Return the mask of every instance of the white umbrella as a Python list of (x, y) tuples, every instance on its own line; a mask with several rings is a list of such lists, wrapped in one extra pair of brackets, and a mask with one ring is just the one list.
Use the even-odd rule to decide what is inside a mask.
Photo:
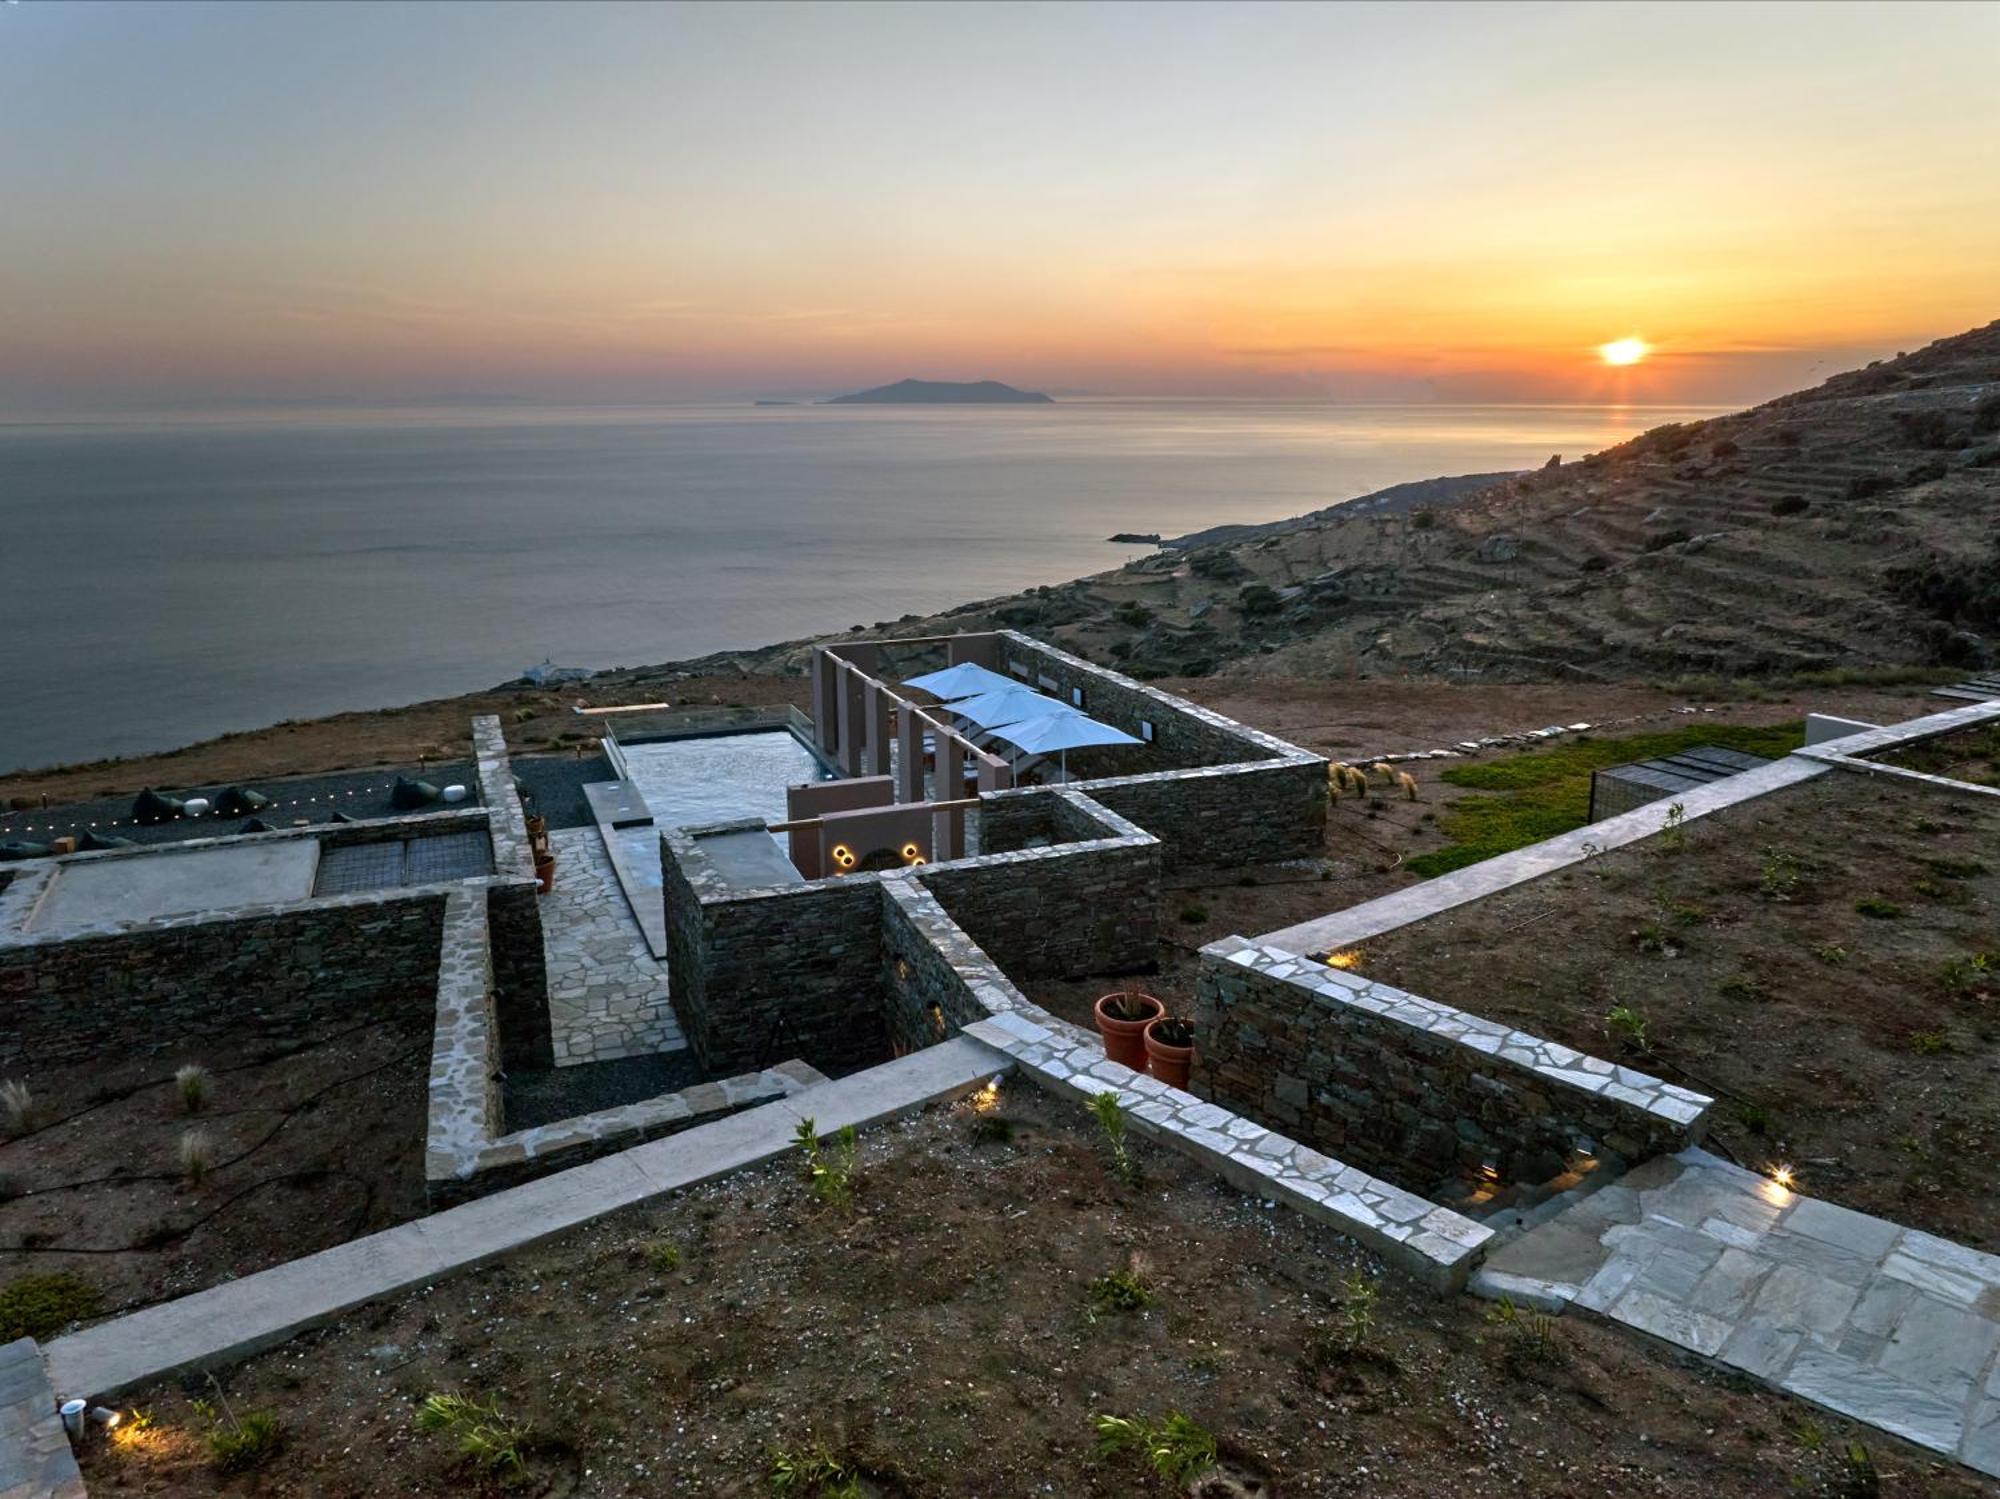
[(923, 691), (943, 701), (949, 701), (1020, 686), (1014, 679), (973, 663), (961, 663), (950, 667), (907, 680), (901, 685)]
[(982, 694), (949, 704), (949, 711), (981, 727), (989, 728), (1051, 714), (1079, 716), (1076, 709), (1018, 684), (1011, 684), (1005, 689)]
[(1059, 753), (1062, 775), (1067, 778), (1066, 749), (1099, 746), (1142, 743), (1136, 737), (1073, 710), (1067, 710), (1011, 723), (996, 730), (996, 736), (1031, 754)]

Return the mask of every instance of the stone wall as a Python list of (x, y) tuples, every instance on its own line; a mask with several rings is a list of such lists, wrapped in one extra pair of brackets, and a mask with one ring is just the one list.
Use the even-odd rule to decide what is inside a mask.
[(428, 1009), (434, 992), (445, 892), (433, 886), (390, 895), (364, 894), (150, 923), (105, 935), (0, 944), (0, 1070), (84, 1061), (111, 1049), (129, 1049), (135, 1031), (162, 1041), (219, 1033), (252, 1020), (273, 1034), (327, 1019), (405, 1018)]
[(1160, 929), (1160, 841), (1072, 789), (1029, 793), (1043, 801), (1053, 837), (1065, 840), (1047, 847), (995, 853), (923, 867), (916, 875), (971, 938), (1008, 972), (1021, 979), (1068, 978), (1149, 970), (1157, 964)]
[[(874, 876), (858, 875), (766, 890), (732, 892), (716, 877), (694, 831), (667, 829), (662, 841), (670, 997), (682, 1028), (704, 1069), (712, 1075), (755, 1070), (782, 1058), (802, 1057), (819, 1066), (840, 1069), (877, 1062), (887, 1055), (888, 1041), (877, 993), (880, 966), (879, 895)], [(728, 827), (762, 826), (754, 821)]]
[(1072, 786), (1161, 839), (1168, 863), (1228, 866), (1316, 856), (1323, 852), (1327, 811), (1326, 760), (1272, 736), (1012, 631), (999, 632), (1005, 670), (1069, 701), (1073, 689), (1082, 689), (1084, 712), (1144, 739), (1149, 731), (1155, 762), (1167, 768), (1140, 774), (1072, 781)]
[(1557, 1174), (1582, 1139), (1632, 1159), (1683, 1147), (1700, 1137), (1710, 1100), (1674, 1085), (1277, 949), (1230, 939), (1203, 949), (1197, 1004), (1201, 1041), (1193, 1088), (1205, 1097), (1390, 1178), (1424, 1180), (1492, 1164), (1505, 1180), (1540, 1181)]
[(487, 908), (503, 1065), (521, 1070), (554, 1066), (543, 936), (531, 844), (499, 717), (481, 714), (471, 722), (482, 801), (487, 807), (497, 881), (489, 895)]

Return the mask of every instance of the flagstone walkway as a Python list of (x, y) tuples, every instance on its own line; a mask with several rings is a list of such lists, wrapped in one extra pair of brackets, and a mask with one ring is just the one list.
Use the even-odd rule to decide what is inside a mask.
[(1491, 1298), (1505, 1295), (1552, 1310), (1574, 1305), (1743, 1371), (1769, 1384), (2000, 1477), (2000, 1257), (1796, 1193), (1697, 1149), (1648, 1162), (1489, 1255), (1470, 1288)]
[(552, 830), (549, 836), (558, 862), (553, 892), (541, 898), (554, 1056), (557, 1067), (685, 1049), (686, 1043), (668, 1000), (668, 972), (637, 923), (597, 826)]

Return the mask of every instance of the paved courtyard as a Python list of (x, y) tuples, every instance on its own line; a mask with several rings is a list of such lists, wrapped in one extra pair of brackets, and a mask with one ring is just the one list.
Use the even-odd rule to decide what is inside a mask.
[(682, 1049), (686, 1044), (668, 1001), (668, 973), (634, 916), (596, 826), (553, 830), (549, 836), (558, 862), (554, 891), (541, 898), (554, 1055), (558, 1067)]
[(1698, 1149), (1650, 1161), (1490, 1255), (1472, 1288), (1553, 1308), (1571, 1304), (1746, 1372), (1770, 1384), (2000, 1477), (2000, 1258), (1796, 1193)]

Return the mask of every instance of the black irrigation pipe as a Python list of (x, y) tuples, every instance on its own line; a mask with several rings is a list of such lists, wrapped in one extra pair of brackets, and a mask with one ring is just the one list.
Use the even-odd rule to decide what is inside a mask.
[[(212, 1172), (220, 1171), (239, 1163), (260, 1150), (279, 1134), (296, 1114), (302, 1112), (327, 1094), (421, 1055), (426, 1048), (414, 1047), (371, 1068), (334, 1080), (285, 1110), (275, 1125), (258, 1141), (236, 1155), (211, 1165), (208, 1170)], [(110, 1174), (17, 1193), (11, 1200), (19, 1201), (103, 1184), (182, 1180), (184, 1172), (153, 1172), (140, 1174)]]
[(237, 1203), (271, 1185), (302, 1179), (321, 1180), (331, 1177), (355, 1182), (363, 1188), (363, 1209), (338, 1242), (346, 1242), (373, 1204), (373, 1187), (362, 1178), (352, 1173), (326, 1168), (306, 1168), (261, 1179), (237, 1191), (188, 1223), (175, 1229), (172, 1235), (157, 1245), (136, 1244), (108, 1247), (88, 1247), (52, 1244), (18, 1245), (0, 1252), (87, 1255), (114, 1255), (161, 1252), (170, 1244), (182, 1241)]
[[(148, 1089), (169, 1086), (175, 1079), (169, 1077), (134, 1084), (99, 1099), (72, 1113), (0, 1141), (0, 1151), (10, 1145), (26, 1141), (115, 1103), (125, 1101)], [(271, 1064), (332, 1043), (361, 1031), (378, 1027), (382, 1022), (371, 1021), (358, 1023), (323, 1037), (268, 1054), (260, 1058), (213, 1070), (212, 1075), (220, 1076)]]

